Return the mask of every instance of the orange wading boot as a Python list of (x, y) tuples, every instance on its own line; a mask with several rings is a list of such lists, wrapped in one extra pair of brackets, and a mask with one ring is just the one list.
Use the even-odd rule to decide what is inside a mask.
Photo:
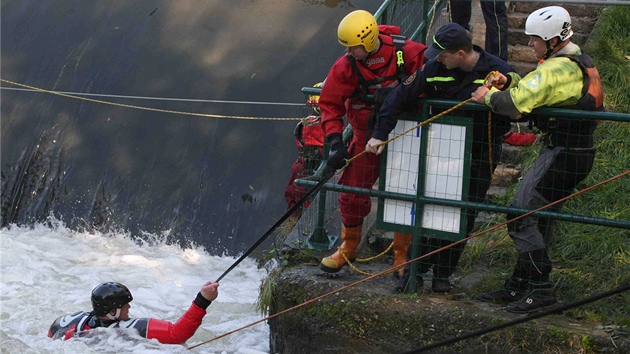
[[(412, 240), (412, 235), (398, 232), (394, 233), (393, 247), (394, 255), (394, 259), (393, 268), (404, 263), (407, 261), (407, 251), (410, 244)], [(404, 267), (401, 267), (392, 274), (396, 278), (400, 278), (403, 274)]]
[(339, 248), (335, 253), (328, 257), (323, 258), (319, 266), (320, 269), (328, 273), (336, 273), (346, 264), (345, 260), (341, 253), (342, 251), (348, 260), (353, 261), (356, 259), (357, 253), (357, 249), (361, 239), (362, 229), (362, 225), (351, 227), (347, 227), (342, 224), (342, 230), (341, 235), (343, 242)]

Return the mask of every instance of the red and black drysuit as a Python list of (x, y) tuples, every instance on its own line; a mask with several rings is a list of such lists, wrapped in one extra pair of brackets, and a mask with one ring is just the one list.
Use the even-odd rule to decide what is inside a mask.
[[(324, 134), (327, 138), (332, 134), (341, 134), (344, 126), (344, 115), (352, 127), (354, 134), (348, 149), (350, 156), (355, 156), (363, 152), (368, 139), (369, 121), (374, 105), (366, 100), (365, 93), (372, 94), (380, 88), (397, 86), (399, 82), (396, 49), (392, 35), (400, 35), (400, 28), (396, 26), (380, 25), (379, 30), (380, 47), (376, 52), (371, 54), (364, 61), (356, 61), (351, 56), (343, 55), (336, 60), (328, 74), (319, 99)], [(370, 189), (378, 178), (380, 157), (373, 154), (363, 154), (352, 162), (341, 174), (339, 183), (344, 185)], [(339, 200), (343, 225), (356, 226), (363, 224), (363, 218), (369, 214), (372, 204), (368, 196), (349, 193), (341, 193)], [(404, 74), (409, 75), (422, 66), (424, 62), (425, 45), (405, 39), (403, 48)], [(361, 87), (362, 80), (368, 82), (379, 78), (388, 78), (382, 82)], [(356, 63), (355, 69), (351, 61)], [(361, 79), (355, 70), (361, 75)]]
[(49, 338), (67, 340), (75, 336), (82, 336), (89, 330), (100, 327), (136, 330), (140, 336), (149, 339), (157, 339), (160, 343), (169, 344), (183, 344), (192, 336), (201, 324), (207, 308), (212, 303), (199, 293), (188, 310), (174, 323), (162, 320), (151, 318), (131, 319), (122, 321), (112, 320), (104, 320), (95, 315), (91, 312), (79, 312), (56, 319), (50, 327), (48, 334)]

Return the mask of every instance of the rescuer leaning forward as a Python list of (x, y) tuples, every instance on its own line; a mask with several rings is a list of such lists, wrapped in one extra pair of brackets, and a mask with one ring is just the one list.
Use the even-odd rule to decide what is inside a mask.
[[(379, 25), (373, 15), (363, 10), (356, 10), (347, 15), (338, 26), (338, 41), (347, 48), (346, 54), (336, 60), (328, 74), (320, 96), (319, 104), (322, 116), (322, 129), (331, 148), (327, 163), (333, 170), (344, 168), (347, 159), (363, 152), (373, 123), (369, 120), (375, 105), (370, 98), (378, 89), (397, 86), (406, 77), (423, 65), (426, 46), (409, 40), (400, 35), (400, 28), (395, 26)], [(328, 273), (337, 273), (346, 263), (341, 251), (350, 261), (355, 259), (362, 234), (364, 217), (370, 212), (371, 202), (369, 197), (350, 193), (341, 193), (339, 199), (342, 221), (341, 237), (344, 241), (335, 253), (322, 259), (319, 268)], [(379, 175), (380, 156), (362, 154), (343, 170), (338, 183), (348, 186), (364, 188), (372, 188)], [(395, 233), (394, 247), (395, 257), (395, 265), (405, 262), (406, 249), (411, 241), (411, 235)], [(348, 148), (342, 142), (343, 118), (344, 114), (355, 132)]]

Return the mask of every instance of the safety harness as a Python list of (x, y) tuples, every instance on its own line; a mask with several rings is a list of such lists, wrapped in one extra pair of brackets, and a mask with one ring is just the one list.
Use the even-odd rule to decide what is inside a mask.
[(396, 75), (375, 78), (370, 80), (366, 80), (360, 71), (355, 58), (351, 56), (347, 56), (353, 70), (359, 81), (360, 91), (355, 92), (351, 98), (361, 100), (365, 102), (370, 102), (373, 100), (369, 95), (369, 88), (379, 84), (388, 80), (392, 80), (396, 79), (401, 83), (407, 75), (406, 74), (404, 64), (404, 53), (403, 48), (406, 42), (406, 37), (401, 35), (388, 34), (392, 39), (393, 44), (396, 48), (395, 52), (396, 56), (397, 71)]
[(603, 98), (603, 90), (600, 76), (590, 56), (584, 52), (579, 55), (558, 55), (561, 57), (565, 57), (575, 62), (581, 70), (583, 74), (583, 83), (582, 96), (576, 105), (579, 108), (583, 110), (598, 111), (604, 111)]
[[(593, 132), (599, 121), (586, 118), (565, 118), (543, 117), (532, 115), (528, 117), (530, 129), (534, 123), (540, 129), (549, 133), (547, 137), (549, 146), (563, 146), (571, 148), (592, 148), (593, 144)], [(583, 86), (580, 99), (574, 106), (562, 107), (568, 109), (575, 108), (588, 111), (604, 111), (603, 96), (603, 90), (600, 76), (591, 58), (584, 51), (579, 55), (558, 55), (558, 57), (565, 57), (578, 65), (583, 74)]]

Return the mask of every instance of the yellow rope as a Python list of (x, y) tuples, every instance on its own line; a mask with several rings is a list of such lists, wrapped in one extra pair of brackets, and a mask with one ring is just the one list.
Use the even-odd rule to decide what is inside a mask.
[[(441, 117), (459, 108), (472, 100), (472, 97), (430, 118), (407, 130), (379, 144), (379, 147), (385, 145), (394, 140), (399, 138), (404, 135)], [(358, 269), (351, 263), (343, 252), (339, 248), (339, 251), (349, 266), (351, 268), (357, 272), (364, 275), (371, 275), (370, 273), (364, 272)], [(357, 158), (367, 152), (365, 150), (347, 160), (344, 168)], [(393, 241), (389, 248), (380, 254), (370, 258), (369, 260), (376, 259), (387, 253), (393, 247)], [(484, 78), (484, 85), (486, 84), (491, 75), (495, 76), (499, 75), (497, 71), (492, 71)], [(492, 177), (492, 148), (491, 141), (489, 141), (490, 161), (490, 171)], [(491, 114), (490, 112), (488, 117), (489, 133), (489, 137), (491, 137)], [(396, 270), (393, 268), (392, 272)]]
[[(363, 275), (372, 276), (373, 274), (371, 273), (359, 270), (347, 257), (339, 246), (338, 250), (350, 268)], [(386, 254), (393, 248), (394, 242), (392, 242), (387, 249), (382, 252), (379, 254), (372, 257), (364, 258), (360, 259), (358, 258), (354, 261), (356, 262), (368, 262), (381, 257)], [(392, 268), (391, 270), (392, 272), (396, 270), (396, 268)]]
[[(444, 111), (438, 114), (431, 118), (426, 120), (411, 128), (385, 141), (381, 143), (378, 147), (383, 146), (396, 139), (410, 132), (435, 120), (440, 117), (445, 115), (459, 108), (468, 102), (472, 101), (472, 97), (471, 97)], [(500, 73), (497, 71), (492, 71), (485, 77), (483, 85), (485, 85), (490, 77), (491, 76), (496, 76)], [(354, 156), (347, 160), (347, 164), (349, 164), (357, 158), (367, 152), (365, 150), (360, 153)]]
[(371, 257), (359, 259), (355, 260), (358, 262), (368, 262), (372, 260), (377, 259), (386, 254), (393, 248), (394, 242), (392, 242), (388, 247), (388, 248), (379, 254)]
[[(426, 120), (415, 126), (387, 140), (378, 145), (378, 147), (383, 146), (396, 139), (397, 139), (406, 134), (437, 119), (438, 118), (455, 110), (472, 100), (472, 98), (470, 98), (442, 112), (431, 118)], [(363, 151), (354, 156), (347, 160), (346, 164), (349, 164), (357, 158), (368, 151), (364, 150)]]
[[(433, 7), (434, 11), (433, 11), (429, 24), (430, 25), (426, 28), (431, 29), (433, 26), (434, 21), (437, 11), (436, 5), (438, 2), (438, 0), (434, 0)], [(431, 42), (428, 38), (429, 34), (428, 30), (427, 32), (424, 43), (431, 43)]]
[[(417, 128), (427, 124), (444, 115), (447, 114), (469, 102), (473, 99), (471, 98), (458, 104), (447, 110), (440, 113), (433, 117), (422, 122), (414, 127), (407, 130), (380, 144), (379, 146), (385, 145), (394, 140), (408, 133), (417, 129)], [(343, 252), (339, 249), (339, 251), (349, 266), (351, 268), (357, 272), (364, 275), (372, 275), (372, 274), (362, 271), (355, 267), (348, 259)], [(346, 166), (350, 164), (354, 160), (366, 152), (365, 150), (360, 153), (347, 160)], [(388, 249), (379, 255), (375, 256), (370, 259), (375, 259), (380, 257), (391, 249), (393, 245), (393, 241)], [(397, 269), (392, 268), (391, 273)]]
[(147, 107), (132, 105), (118, 103), (94, 99), (72, 95), (62, 93), (39, 88), (11, 81), (3, 79), (0, 79), (2, 82), (38, 91), (52, 94), (64, 97), (87, 101), (97, 103), (111, 105), (126, 108), (131, 108), (135, 109), (165, 113), (196, 116), (211, 118), (230, 119), (253, 120), (282, 120), (293, 121), (300, 120), (303, 118), (297, 118), (267, 117), (269, 118), (261, 117), (241, 116), (223, 115), (209, 114), (189, 112), (169, 110), (165, 110)]
[(600, 186), (626, 176), (630, 175), (630, 170), (574, 193), (568, 196), (511, 219), (498, 224), (485, 230), (480, 231), (460, 240), (410, 260), (395, 267), (362, 279), (311, 299), (290, 308), (283, 310), (251, 323), (205, 341), (187, 348), (190, 350), (228, 336), (232, 334), (260, 323), (266, 323), (272, 319), (306, 306), (317, 302), (325, 298), (364, 283), (377, 277), (389, 274), (394, 271), (412, 263), (420, 260), (453, 247), (469, 240), (498, 229), (508, 224), (527, 217), (537, 212), (558, 204), (594, 189)]
[[(304, 122), (304, 118), (269, 118), (242, 116), (220, 115), (157, 109), (133, 105), (123, 104), (67, 94), (44, 89), (19, 83), (4, 79), (0, 79), (2, 82), (34, 90), (64, 97), (87, 101), (97, 103), (111, 105), (126, 108), (130, 108), (155, 112), (176, 114), (198, 116), (202, 117), (226, 119), (261, 120), (299, 120)], [(458, 104), (453, 107), (442, 112), (431, 118), (424, 121), (412, 128), (380, 144), (384, 145), (418, 128), (431, 122), (440, 117), (453, 111), (471, 101), (472, 97)], [(357, 259), (356, 262), (367, 262), (381, 257), (389, 252), (393, 246), (393, 242), (386, 250), (375, 256), (365, 259)], [(371, 275), (370, 273), (364, 272), (359, 270), (349, 261), (344, 253), (339, 249), (341, 254), (349, 266), (360, 274)], [(346, 166), (354, 160), (367, 151), (362, 152), (347, 160)], [(486, 82), (491, 75), (496, 75), (496, 72), (490, 72), (484, 81)], [(392, 268), (392, 272), (396, 270)]]

